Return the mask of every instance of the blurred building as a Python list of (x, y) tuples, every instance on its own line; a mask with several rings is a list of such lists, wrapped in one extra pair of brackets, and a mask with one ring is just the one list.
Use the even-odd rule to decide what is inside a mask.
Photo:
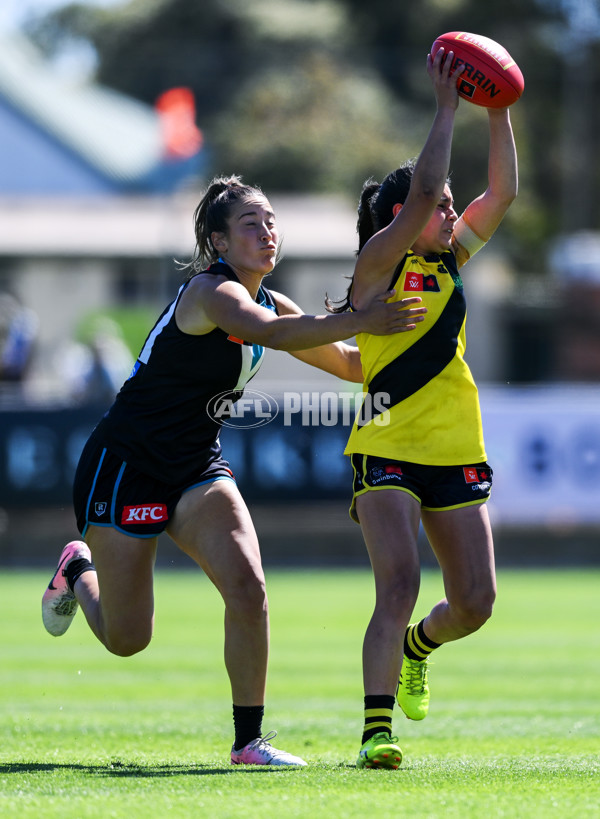
[(73, 338), (77, 324), (88, 311), (112, 307), (137, 288), (149, 299), (157, 294), (156, 268), (184, 244), (173, 229), (171, 198), (202, 172), (204, 157), (201, 132), (196, 124), (193, 96), (187, 88), (170, 89), (161, 96), (154, 108), (87, 81), (68, 80), (56, 73), (25, 38), (15, 33), (2, 39), (0, 50), (0, 292), (37, 317), (35, 350), (26, 385), (48, 397), (57, 384), (54, 352)]
[(200, 171), (202, 138), (193, 120), (193, 99), (187, 89), (173, 89), (162, 96), (154, 108), (93, 83), (68, 81), (54, 72), (29, 42), (20, 35), (13, 34), (1, 40), (0, 51), (0, 191), (1, 196), (77, 196), (92, 197), (130, 194), (152, 194), (172, 191), (186, 179)]
[(560, 332), (560, 344), (556, 345), (556, 375), (559, 380), (566, 381), (600, 383), (600, 231), (581, 230), (555, 238), (549, 258), (549, 267), (561, 307)]

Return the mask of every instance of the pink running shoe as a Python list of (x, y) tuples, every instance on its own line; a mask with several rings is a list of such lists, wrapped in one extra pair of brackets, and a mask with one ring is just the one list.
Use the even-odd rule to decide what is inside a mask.
[(277, 731), (271, 731), (265, 736), (252, 741), (237, 752), (232, 746), (231, 755), (231, 764), (284, 766), (293, 767), (300, 767), (308, 765), (305, 761), (284, 751), (274, 748), (269, 742), (277, 735)]
[(66, 576), (66, 567), (72, 560), (82, 558), (92, 562), (91, 553), (87, 545), (82, 541), (72, 541), (65, 546), (61, 554), (57, 569), (48, 586), (42, 598), (42, 617), (45, 628), (52, 636), (59, 636), (65, 633), (69, 627), (78, 608), (78, 604), (74, 594), (69, 587)]

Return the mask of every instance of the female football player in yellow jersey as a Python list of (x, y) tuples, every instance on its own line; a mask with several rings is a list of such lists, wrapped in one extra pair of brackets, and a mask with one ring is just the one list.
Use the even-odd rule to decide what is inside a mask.
[[(374, 573), (376, 596), (375, 608), (364, 638), (363, 659), (365, 722), (358, 767), (398, 767), (402, 756), (395, 737), (391, 737), (394, 694), (408, 719), (424, 719), (428, 709), (427, 657), (433, 649), (476, 631), (490, 618), (495, 597), (495, 574), (492, 537), (486, 504), (492, 484), (492, 471), (486, 461), (477, 389), (464, 358), (466, 309), (459, 268), (490, 239), (517, 193), (517, 158), (508, 109), (489, 109), (488, 189), (457, 216), (448, 178), (455, 113), (458, 107), (457, 81), (460, 71), (449, 74), (451, 52), (445, 62), (439, 52), (426, 63), (437, 101), (437, 112), (420, 157), (389, 174), (381, 184), (370, 182), (364, 186), (359, 206), (359, 254), (346, 302), (335, 310), (360, 309), (377, 293), (395, 287), (395, 298), (418, 293), (427, 309), (427, 318), (412, 333), (376, 337), (365, 332), (357, 335), (367, 396), (350, 435), (346, 451), (352, 460), (355, 481), (351, 516), (360, 523)], [(446, 595), (421, 622), (409, 625), (419, 591), (420, 573), (417, 538), (421, 521), (440, 566)]]

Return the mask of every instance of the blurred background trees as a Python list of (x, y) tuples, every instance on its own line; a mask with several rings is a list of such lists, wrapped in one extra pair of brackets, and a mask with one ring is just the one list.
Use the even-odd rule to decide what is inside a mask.
[[(592, 161), (599, 114), (592, 101), (600, 95), (599, 13), (595, 0), (425, 0), (416, 3), (391, 3), (387, 0), (266, 0), (260, 3), (234, 0), (131, 0), (115, 7), (101, 8), (74, 3), (29, 24), (29, 33), (50, 56), (80, 42), (94, 48), (97, 81), (152, 104), (167, 87), (188, 86), (195, 94), (199, 124), (205, 136), (210, 172), (238, 172), (272, 192), (339, 192), (356, 198), (366, 177), (379, 178), (420, 148), (432, 118), (433, 100), (424, 64), (428, 47), (440, 32), (461, 29), (485, 34), (504, 44), (522, 68), (526, 82), (525, 96), (512, 110), (520, 156), (521, 194), (508, 216), (504, 236), (514, 262), (525, 271), (537, 272), (546, 256), (545, 243), (566, 227), (584, 229), (600, 223), (600, 205), (593, 193), (598, 184), (598, 164)], [(486, 172), (487, 134), (485, 111), (463, 103), (456, 127), (452, 171), (459, 183), (454, 191), (459, 209), (479, 192)]]

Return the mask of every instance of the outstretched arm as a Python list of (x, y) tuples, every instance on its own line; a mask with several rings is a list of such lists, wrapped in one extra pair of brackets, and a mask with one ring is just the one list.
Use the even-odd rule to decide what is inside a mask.
[(181, 297), (176, 310), (176, 318), (179, 329), (186, 333), (202, 335), (217, 327), (238, 338), (261, 344), (267, 347), (289, 351), (303, 350), (350, 338), (361, 332), (380, 335), (414, 329), (415, 323), (427, 310), (417, 305), (421, 298), (414, 297), (398, 302), (385, 303), (394, 295), (394, 291), (386, 291), (375, 296), (366, 308), (353, 312), (314, 316), (290, 310), (278, 315), (257, 304), (243, 285), (220, 276), (199, 275), (193, 278)]
[(332, 344), (302, 351), (291, 352), (290, 354), (307, 364), (314, 366), (343, 380), (358, 383), (363, 383), (363, 376), (360, 353), (357, 347), (348, 344), (344, 342), (337, 342)]
[(450, 74), (453, 52), (446, 54), (441, 48), (433, 58), (428, 54), (427, 69), (433, 84), (437, 103), (437, 111), (428, 136), (414, 168), (409, 192), (404, 204), (396, 206), (393, 221), (369, 239), (360, 252), (355, 271), (353, 295), (353, 301), (358, 306), (368, 302), (390, 279), (392, 273), (405, 254), (424, 229), (441, 197), (448, 174), (455, 115), (459, 100), (457, 89), (457, 81), (464, 69), (464, 64)]
[(474, 233), (484, 242), (488, 241), (499, 225), (509, 207), (517, 195), (518, 185), (517, 154), (510, 120), (509, 109), (488, 109), (490, 141), (488, 167), (488, 187), (484, 193), (468, 205), (461, 218)]
[[(304, 350), (289, 351), (291, 355), (304, 362), (347, 381), (362, 383), (363, 377), (360, 355), (358, 348), (340, 341)], [(410, 297), (396, 303), (399, 309), (402, 323), (398, 328), (399, 332), (414, 330), (418, 323), (423, 320), (426, 309), (420, 306), (420, 297)], [(271, 291), (276, 301), (279, 315), (303, 315), (301, 308), (285, 295)]]

